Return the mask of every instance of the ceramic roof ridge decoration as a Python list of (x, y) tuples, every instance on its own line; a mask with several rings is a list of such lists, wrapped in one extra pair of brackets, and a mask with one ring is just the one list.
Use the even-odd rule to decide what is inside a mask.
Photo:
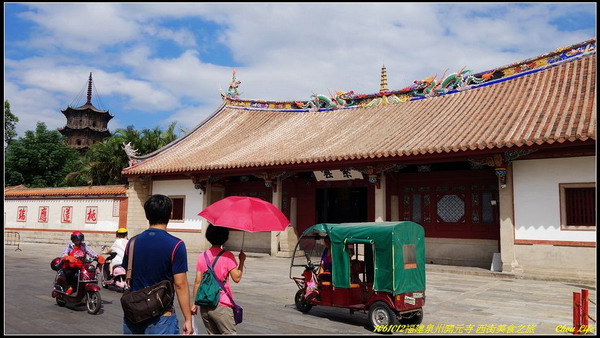
[(389, 91), (388, 87), (387, 78), (387, 71), (385, 65), (382, 66), (380, 81), (380, 91), (378, 92), (385, 92)]
[(221, 93), (226, 106), (233, 106), (251, 109), (270, 110), (289, 110), (314, 112), (353, 107), (370, 107), (401, 103), (454, 93), (500, 82), (500, 81), (517, 76), (521, 76), (587, 55), (596, 53), (596, 38), (590, 39), (573, 45), (558, 48), (551, 52), (490, 70), (476, 73), (464, 66), (459, 70), (446, 76), (448, 68), (441, 77), (437, 79), (437, 74), (421, 80), (415, 80), (413, 84), (400, 90), (387, 90), (387, 73), (384, 65), (382, 69), (380, 91), (372, 94), (356, 94), (352, 91), (336, 91), (334, 95), (318, 94), (313, 92), (308, 101), (276, 101), (239, 98), (238, 85), (242, 82), (235, 79), (235, 69), (227, 94)]
[(221, 95), (223, 99), (229, 98), (230, 99), (238, 99), (240, 94), (238, 90), (238, 88), (242, 81), (236, 80), (236, 71), (237, 70), (233, 69), (232, 74), (232, 80), (229, 84), (229, 85), (228, 89), (226, 93), (223, 93), (221, 89)]

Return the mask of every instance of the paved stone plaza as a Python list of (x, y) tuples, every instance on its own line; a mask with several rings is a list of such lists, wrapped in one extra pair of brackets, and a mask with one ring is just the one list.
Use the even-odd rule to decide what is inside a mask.
[[(543, 280), (553, 276), (537, 276), (538, 280), (520, 279), (498, 273), (494, 274), (484, 269), (427, 265), (427, 297), (422, 325), (417, 333), (430, 334), (500, 334), (504, 333), (545, 334), (570, 334), (566, 330), (572, 326), (572, 294), (588, 288), (591, 301), (596, 301), (595, 282)], [(20, 243), (21, 251), (16, 251), (14, 246), (5, 246), (5, 334), (75, 334), (79, 333), (118, 334), (122, 332), (122, 312), (119, 301), (120, 293), (102, 289), (103, 310), (96, 316), (87, 314), (83, 307), (60, 308), (50, 296), (54, 273), (49, 266), (50, 260), (60, 254), (63, 245)], [(295, 309), (293, 297), (298, 288), (289, 277), (289, 258), (272, 257), (264, 254), (247, 253), (248, 257), (244, 277), (239, 284), (232, 283), (232, 289), (237, 303), (244, 307), (244, 322), (238, 326), (238, 334), (313, 334), (318, 335), (347, 334), (369, 334), (366, 328), (367, 316), (361, 312), (350, 313), (345, 309), (315, 307), (305, 315)], [(188, 255), (189, 265), (188, 279), (192, 286), (195, 276), (195, 263), (199, 253), (191, 251)], [(195, 321), (200, 333), (205, 334), (200, 318), (196, 317)], [(590, 303), (591, 316), (596, 318), (596, 306)]]

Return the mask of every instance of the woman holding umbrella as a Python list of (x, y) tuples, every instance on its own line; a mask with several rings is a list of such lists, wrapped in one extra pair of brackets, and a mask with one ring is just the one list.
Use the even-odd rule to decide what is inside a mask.
[[(246, 254), (242, 251), (238, 254), (239, 264), (238, 264), (232, 252), (223, 250), (222, 245), (229, 239), (229, 229), (223, 227), (215, 226), (209, 223), (206, 233), (207, 240), (211, 243), (212, 247), (199, 255), (196, 267), (197, 271), (194, 286), (194, 294), (192, 299), (195, 299), (198, 288), (202, 280), (202, 274), (208, 270), (207, 260), (212, 267), (216, 278), (223, 282), (226, 292), (221, 291), (219, 303), (215, 308), (200, 307), (200, 313), (208, 334), (236, 334), (235, 324), (232, 307), (233, 306), (232, 293), (229, 284), (229, 276), (234, 282), (239, 283), (242, 277)], [(192, 303), (191, 311), (193, 315), (197, 314), (199, 306)], [(213, 266), (216, 259), (218, 261)]]
[[(274, 231), (283, 231), (290, 223), (286, 216), (273, 204), (258, 198), (246, 196), (229, 196), (214, 203), (203, 210), (198, 214), (207, 220), (209, 224), (206, 233), (206, 238), (213, 246), (206, 252), (210, 263), (214, 261), (222, 250), (221, 246), (229, 239), (229, 229), (241, 230), (245, 232)], [(219, 305), (213, 309), (199, 308), (208, 333), (235, 333), (232, 305), (233, 301), (222, 291), (220, 298)], [(238, 257), (240, 261), (238, 266), (232, 253), (227, 251), (221, 254), (215, 266), (216, 278), (227, 279), (224, 284), (226, 291), (231, 294), (228, 283), (228, 275), (236, 283), (240, 281), (246, 256), (243, 252), (244, 236), (242, 242), (242, 248)], [(201, 281), (203, 272), (207, 270), (207, 264), (203, 252), (198, 259), (197, 272), (194, 288), (194, 300)], [(192, 305), (192, 313), (196, 313), (199, 307)]]

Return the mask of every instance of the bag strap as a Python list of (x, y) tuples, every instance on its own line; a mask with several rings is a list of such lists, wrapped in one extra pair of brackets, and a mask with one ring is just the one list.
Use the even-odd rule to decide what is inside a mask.
[[(211, 268), (211, 264), (206, 251), (204, 252), (204, 256), (208, 269), (212, 270), (213, 269), (216, 264), (217, 260), (225, 253), (225, 250), (222, 250), (216, 257), (212, 264), (212, 269)], [(215, 276), (216, 278), (216, 275)]]
[(133, 255), (133, 251), (135, 240), (137, 236), (133, 236), (129, 241), (128, 256), (128, 264), (125, 281), (128, 286), (131, 287), (130, 283), (132, 276), (131, 277), (132, 271)]
[(232, 296), (227, 289), (223, 288), (225, 287), (221, 285), (223, 284), (220, 285), (225, 292), (227, 294), (231, 301), (234, 307), (236, 306), (236, 305), (235, 301), (234, 301)]
[[(217, 256), (211, 267), (206, 252), (204, 254), (205, 259), (207, 262), (207, 266), (210, 272), (212, 273), (220, 287), (227, 295), (230, 299), (234, 307), (236, 304), (232, 296), (229, 292), (224, 286), (223, 282), (220, 281), (217, 277), (213, 269), (216, 262), (220, 256), (224, 253), (225, 253), (225, 250), (222, 250)], [(225, 281), (227, 278), (226, 276)]]

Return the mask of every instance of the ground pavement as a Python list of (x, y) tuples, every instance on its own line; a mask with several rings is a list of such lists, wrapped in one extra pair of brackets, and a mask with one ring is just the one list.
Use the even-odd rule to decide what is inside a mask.
[[(532, 279), (496, 273), (483, 269), (427, 265), (427, 285), (423, 324), (418, 333), (441, 334), (494, 334), (511, 333), (565, 335), (572, 326), (572, 294), (587, 288), (591, 300), (596, 301), (595, 281), (559, 280), (545, 280), (542, 275)], [(62, 245), (21, 243), (21, 251), (14, 251), (15, 247), (5, 245), (5, 333), (38, 333), (51, 332), (74, 333), (91, 332), (103, 334), (121, 333), (122, 312), (119, 302), (120, 293), (102, 290), (103, 310), (96, 316), (91, 316), (82, 311), (70, 311), (58, 307), (49, 296), (52, 272), (49, 267), (50, 260), (62, 251)], [(349, 313), (346, 309), (315, 307), (304, 315), (295, 309), (294, 298), (297, 288), (289, 276), (290, 259), (255, 253), (247, 253), (246, 269), (240, 284), (230, 283), (236, 302), (244, 308), (244, 322), (237, 326), (238, 334), (275, 335), (289, 334), (340, 335), (371, 334), (366, 328), (367, 316), (364, 312)], [(22, 294), (14, 294), (13, 278), (18, 280), (17, 273), (37, 269), (44, 273), (37, 273), (44, 281), (39, 282), (40, 287)], [(189, 286), (193, 285), (198, 252), (188, 252)], [(84, 322), (93, 322), (97, 325), (58, 326), (52, 316)], [(26, 314), (29, 309), (16, 311), (20, 303), (32, 303), (31, 311), (38, 311), (33, 314)], [(195, 323), (199, 332), (205, 334), (200, 317), (195, 317)], [(596, 306), (590, 303), (590, 315), (596, 319)], [(19, 268), (15, 261), (35, 266)], [(38, 283), (32, 279), (21, 283)], [(178, 316), (181, 320), (181, 312), (176, 304)], [(595, 334), (595, 323), (591, 323)], [(556, 279), (549, 275), (547, 279)]]

